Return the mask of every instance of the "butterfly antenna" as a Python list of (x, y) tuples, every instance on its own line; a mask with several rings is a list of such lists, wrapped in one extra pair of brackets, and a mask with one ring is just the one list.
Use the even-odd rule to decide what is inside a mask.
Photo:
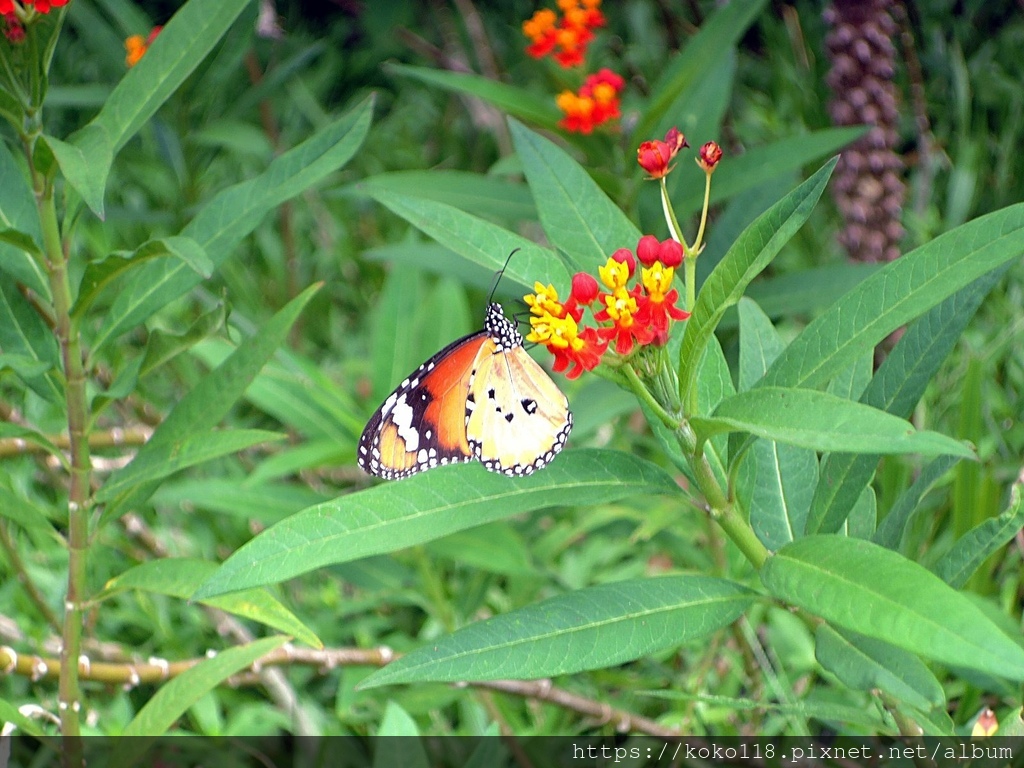
[(495, 292), (499, 282), (505, 271), (512, 257), (517, 251), (521, 250), (521, 248), (517, 247), (510, 253), (501, 269), (495, 276), (488, 298), (488, 304), (492, 303)]

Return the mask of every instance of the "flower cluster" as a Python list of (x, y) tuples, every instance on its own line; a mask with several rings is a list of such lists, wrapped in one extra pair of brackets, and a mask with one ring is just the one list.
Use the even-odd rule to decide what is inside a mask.
[(140, 35), (133, 35), (127, 38), (124, 43), (126, 51), (126, 66), (130, 68), (136, 65), (141, 59), (162, 29), (162, 26), (156, 26), (150, 32), (148, 36), (144, 38)]
[(605, 67), (595, 74), (588, 76), (578, 92), (564, 91), (556, 97), (556, 104), (566, 116), (558, 124), (569, 131), (585, 134), (589, 134), (595, 127), (620, 116), (620, 104), (619, 95), (625, 84), (622, 77)]
[[(611, 345), (618, 356), (629, 356), (635, 348), (652, 344), (663, 345), (668, 341), (671, 321), (689, 318), (689, 313), (676, 306), (680, 294), (672, 285), (675, 270), (683, 263), (683, 247), (673, 239), (659, 241), (654, 235), (644, 235), (638, 243), (635, 252), (625, 248), (616, 250), (598, 270), (600, 282), (590, 274), (579, 272), (573, 278), (568, 301), (560, 302), (554, 286), (535, 283), (535, 292), (524, 297), (531, 311), (531, 331), (527, 337), (527, 341), (546, 345), (555, 358), (554, 370), (575, 379), (585, 370), (593, 370)], [(584, 307), (590, 307), (598, 327), (580, 328)], [(636, 276), (638, 260), (642, 266), (637, 283), (629, 289), (628, 282)]]
[(37, 14), (45, 14), (50, 12), (52, 8), (66, 5), (70, 0), (18, 0), (0, 0), (0, 15), (3, 21), (3, 34), (11, 42), (16, 44), (23, 42), (25, 35), (24, 22), (32, 20), (33, 12)]
[(522, 25), (523, 31), (531, 43), (526, 50), (529, 55), (538, 59), (550, 54), (565, 69), (583, 64), (587, 46), (594, 36), (593, 29), (606, 25), (605, 18), (599, 8), (601, 0), (558, 0), (558, 6), (562, 13), (561, 19), (552, 9), (540, 9)]

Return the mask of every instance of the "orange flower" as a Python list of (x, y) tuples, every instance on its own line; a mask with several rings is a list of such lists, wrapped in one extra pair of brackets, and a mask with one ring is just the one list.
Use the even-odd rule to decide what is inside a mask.
[(589, 134), (596, 127), (621, 115), (620, 108), (619, 94), (625, 84), (623, 78), (609, 69), (602, 69), (598, 73), (588, 76), (577, 93), (570, 91), (563, 91), (556, 99), (556, 104), (566, 115), (558, 124), (568, 131)]
[(531, 57), (541, 58), (549, 54), (564, 68), (576, 67), (583, 63), (587, 46), (594, 36), (593, 29), (605, 25), (605, 18), (599, 8), (601, 0), (558, 0), (558, 5), (562, 13), (561, 19), (552, 9), (540, 9), (522, 25), (524, 35), (532, 41), (526, 50)]
[(163, 28), (156, 25), (145, 39), (140, 35), (133, 35), (125, 40), (126, 56), (126, 65), (130, 68), (136, 65)]

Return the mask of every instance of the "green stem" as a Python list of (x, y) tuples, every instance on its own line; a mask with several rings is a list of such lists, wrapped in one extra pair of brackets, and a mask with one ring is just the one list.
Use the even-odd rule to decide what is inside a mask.
[(692, 249), (695, 255), (700, 253), (703, 247), (703, 238), (705, 230), (709, 205), (710, 188), (711, 184), (711, 173), (705, 173), (706, 180), (704, 193), (704, 197), (700, 223), (697, 235)]
[(664, 176), (659, 179), (662, 205), (664, 215), (671, 237), (682, 245), (686, 251), (690, 251), (682, 235), (682, 231), (670, 202), (666, 181)]
[(688, 254), (684, 260), (684, 279), (686, 295), (686, 309), (689, 313), (693, 311), (696, 299), (696, 254)]
[(86, 595), (91, 462), (87, 431), (88, 415), (85, 379), (79, 334), (71, 319), (72, 300), (67, 258), (62, 245), (52, 182), (33, 168), (33, 179), (53, 302), (55, 331), (60, 347), (64, 372), (71, 466), (68, 506), (68, 536), (69, 558), (68, 580), (62, 635), (61, 666), (58, 703), (62, 736), (75, 737), (80, 735), (80, 715), (82, 707), (78, 670)]
[(624, 375), (632, 391), (648, 406), (669, 429), (675, 430), (679, 429), (680, 424), (678, 419), (671, 416), (654, 397), (644, 384), (639, 378), (633, 366), (628, 362), (618, 368)]

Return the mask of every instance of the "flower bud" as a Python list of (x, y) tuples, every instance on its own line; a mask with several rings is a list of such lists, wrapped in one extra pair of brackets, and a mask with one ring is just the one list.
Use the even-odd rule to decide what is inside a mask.
[(697, 163), (709, 176), (714, 170), (722, 156), (722, 150), (716, 142), (712, 141), (703, 145), (698, 152)]
[(676, 268), (682, 264), (684, 256), (682, 245), (673, 239), (669, 238), (659, 244), (658, 255), (658, 259), (665, 267)]
[(595, 301), (599, 292), (599, 286), (597, 281), (592, 275), (582, 272), (578, 272), (573, 276), (572, 281), (571, 296), (577, 303), (588, 305)]
[(636, 260), (632, 252), (628, 249), (624, 248), (620, 248), (614, 252), (610, 257), (614, 260), (626, 264), (628, 268), (629, 278), (634, 275), (636, 267)]
[(660, 243), (655, 235), (643, 235), (637, 244), (636, 253), (638, 260), (646, 267), (652, 266), (659, 258)]

